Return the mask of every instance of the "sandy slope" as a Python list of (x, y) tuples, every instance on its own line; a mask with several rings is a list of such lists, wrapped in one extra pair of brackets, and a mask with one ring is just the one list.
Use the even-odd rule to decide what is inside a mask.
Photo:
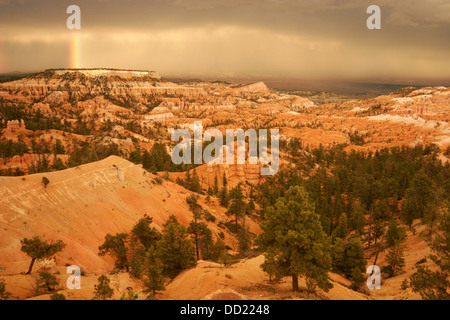
[[(106, 233), (129, 232), (134, 224), (145, 214), (151, 216), (156, 227), (160, 228), (171, 214), (175, 214), (180, 222), (187, 225), (192, 217), (185, 199), (191, 193), (178, 185), (164, 180), (161, 186), (155, 182), (154, 176), (133, 163), (115, 156), (100, 161), (57, 172), (29, 175), (25, 177), (0, 177), (0, 262), (7, 267), (6, 273), (26, 272), (30, 259), (20, 249), (20, 239), (39, 235), (51, 240), (62, 239), (68, 246), (57, 256), (57, 265), (74, 264), (78, 265), (87, 273), (102, 273), (110, 271), (113, 267), (111, 258), (98, 256), (98, 247), (103, 241)], [(216, 223), (227, 219), (222, 208), (217, 208), (214, 203), (205, 204), (202, 197), (200, 204), (217, 218)], [(213, 232), (223, 231), (226, 235), (226, 240), (231, 246), (231, 236), (223, 230), (218, 228), (216, 224), (210, 224)], [(43, 175), (51, 181), (45, 190), (41, 182)]]
[[(126, 160), (113, 156), (104, 160), (61, 171), (20, 177), (0, 177), (0, 264), (8, 268), (0, 274), (5, 280), (13, 299), (32, 298), (34, 285), (39, 271), (45, 269), (57, 275), (63, 288), (68, 276), (65, 272), (67, 263), (79, 265), (84, 272), (81, 290), (63, 289), (63, 293), (70, 299), (91, 299), (99, 273), (109, 273), (113, 268), (112, 258), (98, 256), (98, 247), (103, 241), (106, 233), (129, 232), (132, 226), (146, 213), (153, 217), (154, 225), (159, 229), (171, 213), (175, 214), (181, 223), (188, 224), (192, 217), (185, 199), (191, 193), (178, 185), (165, 180), (161, 185), (155, 182), (155, 176)], [(290, 279), (286, 278), (276, 284), (268, 282), (268, 277), (260, 268), (264, 256), (248, 259), (227, 267), (210, 262), (199, 261), (197, 266), (183, 272), (167, 285), (166, 291), (160, 294), (159, 299), (420, 299), (419, 295), (409, 290), (400, 289), (401, 282), (415, 271), (415, 263), (431, 252), (424, 238), (425, 227), (416, 224), (416, 235), (409, 232), (405, 252), (406, 265), (405, 273), (382, 281), (382, 289), (362, 294), (349, 289), (350, 282), (341, 276), (330, 274), (335, 287), (327, 293), (319, 291), (317, 295), (310, 295), (305, 292), (295, 293), (291, 291)], [(37, 262), (31, 275), (22, 274), (27, 270), (30, 260), (20, 249), (20, 239), (40, 235), (51, 240), (62, 239), (68, 246), (56, 256), (56, 262)], [(217, 218), (216, 223), (208, 223), (214, 234), (224, 231), (226, 242), (232, 247), (236, 246), (235, 239), (226, 230), (218, 228), (217, 223), (227, 221), (225, 210), (213, 201), (208, 204), (202, 196), (200, 204)], [(129, 289), (138, 292), (142, 291), (142, 284), (125, 273), (109, 275), (116, 292), (114, 298), (118, 298)], [(249, 220), (247, 224), (254, 233), (261, 232), (255, 222)], [(45, 189), (41, 182), (43, 175), (51, 181)], [(384, 253), (381, 253), (377, 263), (381, 268), (384, 264)], [(306, 288), (304, 280), (300, 279), (300, 288)], [(48, 295), (34, 298), (48, 300)], [(367, 262), (372, 263), (373, 256)]]
[[(166, 282), (166, 290), (157, 295), (158, 299), (216, 300), (229, 299), (233, 300), (276, 299), (303, 299), (348, 300), (386, 300), (420, 299), (420, 296), (409, 288), (405, 290), (401, 290), (401, 282), (415, 271), (415, 263), (431, 252), (423, 236), (424, 226), (416, 226), (418, 231), (414, 235), (409, 232), (405, 252), (406, 267), (405, 272), (395, 277), (387, 279), (382, 276), (381, 290), (364, 290), (364, 293), (354, 291), (350, 289), (351, 282), (342, 276), (334, 273), (329, 274), (334, 286), (328, 293), (318, 290), (316, 294), (310, 294), (305, 291), (306, 285), (304, 279), (299, 278), (300, 292), (292, 293), (290, 278), (283, 278), (279, 283), (272, 283), (260, 267), (264, 260), (263, 256), (242, 260), (238, 263), (229, 266), (202, 260), (198, 261), (196, 266), (183, 272), (170, 282)], [(61, 292), (69, 299), (92, 299), (94, 292), (94, 286), (97, 282), (98, 275), (90, 274), (81, 276), (81, 290), (68, 290), (65, 285), (69, 275), (65, 274), (66, 268), (62, 266), (50, 266), (47, 270), (57, 277), (61, 285)], [(6, 275), (1, 275), (6, 282), (7, 290), (12, 293), (12, 299), (49, 299), (49, 295), (34, 296), (34, 287), (38, 275), (36, 271), (29, 275), (20, 274)], [(131, 290), (139, 295), (139, 299), (145, 299), (146, 295), (142, 293), (143, 287), (142, 283), (124, 272), (107, 275), (115, 292), (113, 298), (118, 300), (124, 294)], [(383, 268), (385, 253), (379, 255), (377, 265)], [(374, 261), (372, 256), (367, 262)]]
[[(407, 235), (404, 252), (405, 264), (404, 272), (391, 278), (382, 277), (381, 290), (372, 290), (371, 293), (374, 299), (387, 300), (412, 300), (421, 299), (421, 295), (415, 292), (409, 287), (404, 291), (401, 287), (402, 283), (405, 278), (409, 278), (416, 270), (416, 263), (426, 257), (428, 261), (424, 264), (433, 270), (437, 270), (428, 257), (432, 252), (428, 244), (425, 240), (428, 236), (428, 228), (424, 225), (419, 224), (419, 219), (414, 224), (416, 231), (414, 234), (409, 230), (407, 230)], [(386, 265), (385, 259), (388, 250), (384, 250), (379, 256), (377, 263), (381, 268)], [(367, 261), (371, 263), (373, 262), (373, 257)]]
[[(160, 295), (161, 299), (286, 299), (308, 299), (353, 300), (367, 299), (374, 300), (414, 300), (422, 298), (410, 288), (403, 290), (401, 286), (403, 280), (410, 277), (416, 270), (415, 266), (417, 262), (428, 256), (432, 252), (425, 240), (427, 236), (427, 227), (419, 224), (418, 219), (414, 225), (416, 230), (415, 234), (408, 230), (404, 253), (405, 261), (405, 268), (403, 273), (391, 278), (387, 278), (382, 273), (381, 284), (381, 289), (370, 290), (363, 288), (364, 293), (356, 292), (350, 289), (351, 281), (338, 274), (333, 273), (329, 274), (334, 286), (329, 292), (317, 291), (317, 295), (312, 295), (305, 292), (306, 286), (304, 279), (299, 278), (299, 285), (302, 292), (296, 293), (292, 292), (290, 278), (283, 278), (280, 283), (270, 283), (268, 277), (260, 267), (264, 260), (263, 256), (241, 261), (242, 262), (226, 267), (215, 263), (200, 261), (195, 268), (184, 271), (167, 286), (165, 291)], [(381, 268), (386, 265), (385, 259), (386, 249), (378, 256), (377, 265)], [(368, 264), (372, 264), (374, 257), (367, 252)], [(431, 269), (435, 269), (428, 259), (427, 264)]]
[(356, 292), (346, 287), (343, 283), (350, 283), (338, 275), (332, 275), (334, 287), (328, 293), (317, 289), (317, 295), (309, 294), (306, 291), (306, 285), (303, 279), (299, 279), (300, 292), (292, 292), (290, 278), (284, 278), (278, 283), (270, 283), (268, 277), (259, 266), (265, 261), (262, 255), (251, 259), (243, 260), (236, 264), (225, 267), (223, 265), (204, 261), (199, 261), (196, 267), (185, 271), (172, 281), (160, 295), (160, 299), (210, 299), (214, 300), (231, 299), (244, 300), (251, 299), (341, 299), (343, 300), (347, 299), (358, 300), (371, 298), (361, 293)]

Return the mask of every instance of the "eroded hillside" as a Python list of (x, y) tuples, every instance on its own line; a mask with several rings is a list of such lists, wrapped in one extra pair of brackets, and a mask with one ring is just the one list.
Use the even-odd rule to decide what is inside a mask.
[[(170, 215), (174, 214), (182, 224), (188, 225), (192, 218), (186, 199), (191, 192), (174, 183), (164, 180), (160, 184), (155, 180), (156, 176), (128, 161), (112, 155), (105, 160), (57, 172), (29, 175), (25, 177), (0, 177), (0, 223), (1, 227), (0, 248), (0, 256), (9, 273), (26, 272), (30, 259), (20, 251), (20, 240), (38, 235), (51, 240), (62, 239), (67, 245), (64, 252), (58, 255), (57, 265), (76, 264), (88, 273), (104, 273), (112, 270), (114, 266), (110, 258), (98, 256), (98, 249), (107, 233), (115, 234), (122, 232), (128, 232), (135, 223), (146, 214), (153, 218), (153, 223), (159, 230)], [(221, 231), (225, 233), (227, 243), (232, 247), (236, 245), (234, 238), (226, 229), (219, 228), (217, 224), (228, 220), (224, 208), (218, 207), (215, 201), (208, 203), (201, 199), (201, 205), (218, 219), (209, 225), (215, 236)], [(258, 232), (258, 225), (249, 221), (248, 224), (253, 232)], [(47, 177), (50, 182), (46, 188), (42, 184), (42, 176)]]

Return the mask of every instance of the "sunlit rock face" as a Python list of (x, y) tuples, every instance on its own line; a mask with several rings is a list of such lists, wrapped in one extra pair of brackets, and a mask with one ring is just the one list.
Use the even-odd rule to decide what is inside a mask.
[(144, 102), (146, 96), (157, 95), (180, 95), (193, 97), (204, 94), (203, 88), (185, 86), (181, 86), (175, 83), (163, 80), (157, 72), (153, 71), (126, 70), (116, 69), (50, 69), (19, 80), (0, 84), (0, 95), (5, 97), (13, 93), (20, 92), (22, 96), (14, 98), (19, 102), (31, 102), (37, 99), (42, 99), (47, 98), (50, 102), (61, 99), (61, 93), (66, 92), (65, 100), (84, 100), (87, 96), (104, 95), (122, 97), (127, 96), (140, 101), (138, 102)]
[(58, 75), (63, 75), (67, 73), (76, 73), (78, 72), (88, 77), (95, 77), (106, 76), (104, 77), (118, 76), (122, 78), (145, 77), (150, 77), (159, 80), (161, 79), (160, 75), (155, 71), (128, 70), (116, 69), (101, 69), (95, 68), (93, 69), (60, 69), (53, 71)]

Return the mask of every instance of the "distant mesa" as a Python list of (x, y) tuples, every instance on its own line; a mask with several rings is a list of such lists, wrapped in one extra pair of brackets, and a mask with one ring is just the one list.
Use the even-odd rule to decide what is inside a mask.
[(266, 86), (267, 85), (263, 82), (257, 82), (253, 83), (235, 88), (234, 89), (235, 92), (266, 92), (271, 90)]
[(79, 68), (75, 69), (48, 69), (43, 72), (53, 72), (58, 75), (63, 75), (69, 73), (79, 73), (83, 74), (88, 77), (95, 77), (106, 76), (104, 77), (118, 76), (122, 78), (147, 77), (148, 77), (160, 80), (161, 77), (156, 71), (140, 70), (118, 69), (108, 68)]

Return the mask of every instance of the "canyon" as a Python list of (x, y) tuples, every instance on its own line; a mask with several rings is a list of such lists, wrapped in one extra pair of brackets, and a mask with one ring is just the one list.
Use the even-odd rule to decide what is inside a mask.
[[(49, 299), (48, 295), (32, 296), (32, 283), (37, 275), (24, 275), (30, 260), (20, 249), (20, 240), (38, 234), (50, 239), (62, 239), (68, 246), (51, 261), (40, 261), (36, 269), (58, 272), (58, 278), (65, 281), (65, 266), (76, 264), (84, 271), (82, 281), (89, 286), (79, 291), (63, 290), (64, 294), (71, 299), (91, 299), (93, 286), (98, 275), (111, 273), (117, 299), (130, 288), (142, 293), (143, 284), (125, 272), (115, 272), (113, 258), (98, 255), (98, 248), (107, 233), (128, 232), (138, 220), (147, 214), (153, 219), (152, 226), (160, 231), (171, 214), (187, 227), (193, 218), (186, 199), (195, 193), (179, 183), (187, 177), (186, 170), (146, 170), (143, 165), (132, 161), (135, 153), (149, 152), (161, 144), (169, 156), (177, 144), (170, 138), (176, 129), (183, 129), (194, 135), (194, 122), (201, 121), (203, 134), (207, 129), (216, 129), (224, 136), (227, 129), (278, 129), (280, 144), (279, 169), (302, 170), (293, 164), (286, 149), (290, 142), (299, 140), (303, 148), (296, 150), (308, 157), (314, 148), (329, 148), (340, 145), (348, 153), (373, 154), (385, 148), (399, 147), (432, 146), (437, 150), (437, 160), (448, 166), (450, 155), (450, 87), (406, 87), (391, 93), (364, 99), (340, 99), (333, 94), (321, 98), (325, 103), (314, 102), (296, 91), (283, 91), (270, 88), (263, 82), (245, 83), (229, 83), (221, 81), (168, 81), (154, 71), (93, 68), (89, 69), (50, 69), (16, 80), (0, 83), (0, 141), (5, 147), (0, 162), (0, 262), (7, 269), (1, 274), (15, 299)], [(378, 292), (357, 292), (350, 289), (350, 281), (337, 273), (329, 273), (335, 288), (327, 292), (321, 291), (315, 296), (291, 294), (286, 279), (274, 285), (260, 267), (265, 258), (261, 255), (245, 258), (231, 266), (202, 260), (167, 283), (166, 290), (157, 295), (163, 299), (418, 299), (419, 295), (411, 289), (400, 291), (400, 280), (411, 275), (417, 262), (432, 251), (420, 234), (425, 227), (416, 221), (417, 234), (408, 230), (405, 275), (388, 279), (382, 284), (386, 290)], [(215, 219), (206, 222), (215, 239), (221, 234), (231, 253), (239, 251), (238, 238), (224, 225), (233, 221), (217, 197), (207, 195), (207, 190), (216, 187), (241, 185), (246, 196), (255, 188), (273, 177), (261, 175), (262, 163), (251, 163), (247, 156), (244, 163), (199, 163), (195, 169), (203, 194), (199, 194), (199, 205)], [(244, 222), (253, 236), (262, 233), (257, 216), (248, 216)], [(75, 155), (82, 156), (94, 146), (94, 155), (86, 162), (74, 162)], [(113, 155), (103, 157), (100, 152), (114, 151)], [(381, 253), (378, 263), (384, 263), (386, 255)], [(48, 185), (42, 186), (43, 177), (48, 178)], [(16, 145), (21, 147), (19, 151), (12, 151)]]

